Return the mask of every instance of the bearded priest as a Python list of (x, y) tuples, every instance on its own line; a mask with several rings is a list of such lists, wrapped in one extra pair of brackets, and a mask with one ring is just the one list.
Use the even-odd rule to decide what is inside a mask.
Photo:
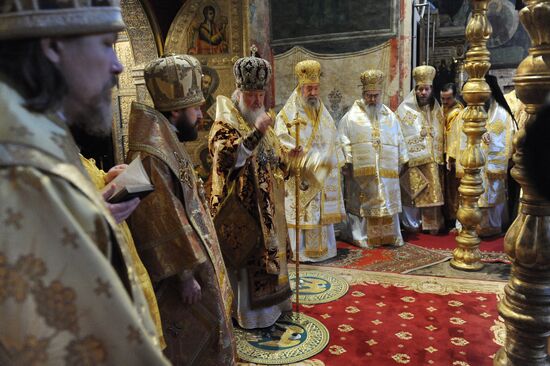
[[(302, 179), (299, 186), (301, 191), (299, 204), (300, 215), (299, 220), (299, 260), (306, 262), (316, 262), (323, 261), (336, 256), (337, 252), (334, 225), (344, 220), (345, 214), (340, 175), (340, 168), (346, 163), (343, 154), (334, 121), (320, 98), (320, 85), (321, 65), (315, 60), (306, 60), (298, 63), (295, 67), (295, 73), (298, 80), (298, 85), (278, 115), (276, 121), (275, 129), (278, 136), (285, 149), (303, 149), (305, 154), (311, 155), (315, 152), (327, 156), (334, 156), (335, 162), (327, 177), (320, 184), (308, 179)], [(289, 229), (289, 234), (292, 244), (296, 239), (296, 209), (295, 191), (296, 179), (293, 174), (286, 183), (286, 194), (285, 205), (287, 222)], [(296, 144), (296, 126), (293, 122), (297, 116), (307, 123), (300, 128), (300, 143)], [(298, 253), (294, 253), (296, 260)]]
[(287, 261), (289, 246), (284, 208), (284, 178), (288, 173), (289, 165), (272, 127), (273, 119), (266, 113), (264, 104), (265, 92), (272, 73), (270, 63), (256, 55), (257, 50), (253, 45), (251, 56), (238, 59), (233, 68), (237, 88), (231, 100), (224, 96), (217, 96), (215, 121), (209, 135), (209, 148), (213, 161), (211, 179), (210, 205), (222, 251), (228, 267), (231, 283), (236, 296), (233, 306), (233, 315), (240, 327), (248, 329), (270, 327), (284, 311), (291, 311), (291, 292), (288, 278)]
[(391, 245), (402, 246), (404, 242), (400, 231), (399, 214), (402, 210), (399, 180), (399, 171), (408, 160), (408, 154), (398, 119), (392, 111), (380, 101), (386, 76), (380, 70), (366, 70), (360, 77), (363, 88), (363, 98), (356, 101), (339, 123), (339, 131), (347, 163), (343, 169), (346, 183), (345, 201), (348, 218), (347, 228), (354, 244), (364, 248), (382, 245)]

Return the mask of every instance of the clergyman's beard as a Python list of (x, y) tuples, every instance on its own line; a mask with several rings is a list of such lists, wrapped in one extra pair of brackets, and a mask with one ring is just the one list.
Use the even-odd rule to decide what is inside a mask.
[(189, 141), (195, 141), (198, 137), (198, 128), (197, 130), (198, 121), (194, 121), (194, 124), (190, 121), (185, 113), (181, 113), (179, 118), (175, 122), (175, 126), (177, 130), (177, 137), (180, 142)]
[(309, 96), (306, 98), (304, 98), (306, 105), (311, 108), (315, 110), (317, 110), (318, 109), (320, 105), (320, 101), (319, 97), (315, 96)]
[(380, 103), (376, 103), (378, 104), (368, 104), (367, 107), (367, 114), (370, 120), (374, 120), (375, 119), (380, 107)]
[(73, 129), (81, 131), (85, 134), (98, 137), (105, 137), (110, 135), (112, 128), (112, 111), (111, 107), (112, 89), (116, 82), (116, 77), (113, 77), (96, 96), (83, 103), (79, 103), (74, 106), (69, 106), (64, 110), (69, 126)]
[(254, 124), (257, 118), (264, 113), (265, 113), (265, 107), (250, 108), (246, 106), (242, 98), (241, 98), (238, 103), (238, 107), (244, 119), (250, 124)]
[(430, 95), (426, 97), (418, 97), (418, 103), (419, 107), (424, 107), (429, 104), (430, 104), (432, 100), (432, 96)]

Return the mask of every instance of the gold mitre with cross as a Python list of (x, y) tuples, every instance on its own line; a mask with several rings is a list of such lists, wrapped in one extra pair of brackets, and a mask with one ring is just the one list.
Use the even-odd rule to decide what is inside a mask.
[(295, 73), (298, 80), (298, 87), (306, 84), (320, 84), (321, 67), (320, 63), (314, 60), (305, 60), (296, 64), (295, 69)]
[(251, 56), (238, 59), (233, 66), (233, 71), (235, 78), (237, 88), (244, 91), (265, 90), (271, 78), (272, 70), (270, 63), (266, 60), (257, 56), (258, 48), (253, 44), (250, 49)]
[(177, 110), (198, 105), (205, 101), (201, 88), (201, 80), (202, 74), (200, 62), (194, 57), (187, 55), (180, 55), (168, 54), (149, 63), (144, 70), (144, 77), (147, 88), (153, 100), (156, 109), (160, 111), (170, 111)]
[(58, 0), (39, 1), (35, 0), (1, 0), (0, 5), (0, 39), (11, 39), (34, 38), (56, 36), (68, 36), (100, 33), (115, 32), (122, 31), (125, 27), (122, 17), (119, 0), (80, 0), (76, 1)]
[(413, 77), (415, 81), (417, 86), (419, 85), (432, 86), (436, 74), (436, 70), (434, 67), (427, 65), (423, 65), (417, 67), (413, 69)]
[(385, 75), (382, 71), (374, 69), (369, 69), (371, 70), (367, 70), (361, 74), (360, 78), (362, 85), (363, 91), (380, 91), (383, 89), (383, 85), (385, 80)]

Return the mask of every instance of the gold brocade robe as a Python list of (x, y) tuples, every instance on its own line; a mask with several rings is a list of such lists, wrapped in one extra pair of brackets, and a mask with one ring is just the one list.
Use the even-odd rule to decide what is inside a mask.
[[(252, 309), (278, 304), (290, 297), (291, 292), (288, 280), (287, 261), (290, 250), (283, 208), (284, 194), (284, 176), (287, 164), (273, 129), (269, 129), (263, 137), (255, 128), (248, 125), (230, 99), (223, 96), (218, 96), (216, 118), (209, 135), (209, 149), (213, 159), (212, 164), (210, 205), (213, 218), (220, 213), (230, 193), (236, 196), (237, 200), (249, 214), (235, 217), (229, 222), (220, 224), (219, 230), (226, 226), (228, 231), (224, 234), (226, 243), (236, 255), (243, 255), (250, 243), (242, 243), (240, 239), (253, 227), (259, 227), (254, 249), (249, 252), (248, 259), (244, 264), (248, 277), (250, 302)], [(241, 167), (234, 169), (240, 145), (253, 153)]]
[(0, 358), (8, 364), (24, 365), (63, 364), (74, 365), (93, 364), (116, 365), (168, 365), (158, 345), (158, 339), (135, 271), (130, 253), (100, 195), (90, 180), (80, 162), (78, 152), (71, 135), (63, 122), (30, 112), (24, 107), (22, 98), (10, 87), (0, 81), (0, 218), (2, 222), (0, 233)]
[[(139, 257), (132, 237), (130, 231), (126, 222), (121, 222), (118, 226), (124, 238), (133, 261), (136, 272), (137, 278), (147, 301), (151, 316), (155, 324), (159, 340), (160, 346), (163, 350), (166, 346), (162, 332), (162, 328), (159, 310), (151, 281), (145, 268)], [(88, 159), (81, 155), (80, 154), (80, 159), (83, 165), (95, 186), (99, 190), (103, 189), (106, 185), (105, 180), (107, 173), (96, 167), (94, 159)]]
[(452, 140), (453, 135), (452, 133), (453, 127), (461, 113), (464, 107), (461, 103), (457, 101), (455, 105), (450, 108), (443, 107), (443, 111), (445, 122), (445, 153), (448, 154), (450, 150), (454, 149), (454, 145), (455, 141)]
[[(446, 170), (444, 179), (445, 181), (444, 187), (445, 191), (445, 213), (448, 220), (456, 220), (456, 213), (459, 207), (459, 196), (458, 189), (460, 180), (456, 178), (456, 166), (454, 162), (449, 162), (450, 169)], [(458, 100), (455, 105), (448, 109), (443, 106), (443, 111), (445, 119), (445, 152), (447, 156), (446, 158), (448, 162), (450, 157), (449, 152), (455, 150), (456, 139), (454, 138), (455, 134), (453, 132), (455, 125), (461, 117), (464, 107)]]
[[(479, 206), (482, 208), (493, 207), (498, 204), (505, 202), (507, 197), (507, 189), (508, 165), (513, 153), (513, 137), (516, 131), (516, 128), (512, 118), (506, 110), (497, 103), (493, 101), (488, 112), (488, 118), (486, 124), (486, 128), (490, 138), (489, 144), (482, 142), (481, 145), (482, 152), (485, 157), (485, 165), (481, 169), (481, 175), (483, 183), (484, 191), (479, 200)], [(454, 148), (449, 151), (450, 156), (456, 160), (456, 173), (458, 178), (462, 178), (464, 174), (464, 169), (460, 162), (461, 155), (460, 153), (466, 149), (467, 139), (463, 131), (463, 112), (454, 127), (453, 134), (457, 142)]]
[(409, 156), (408, 169), (405, 173), (406, 178), (402, 183), (405, 194), (403, 198), (405, 203), (419, 208), (441, 206), (444, 202), (439, 169), (439, 165), (443, 165), (444, 139), (444, 125), (443, 112), (437, 101), (434, 101), (434, 106), (419, 107), (414, 88), (397, 109), (396, 114), (400, 122)]
[[(235, 353), (230, 314), (233, 295), (219, 247), (217, 237), (204, 196), (202, 185), (196, 177), (191, 159), (178, 139), (169, 121), (159, 112), (141, 103), (132, 102), (129, 123), (129, 143), (128, 162), (139, 157), (155, 188), (154, 192), (145, 197), (128, 221), (138, 252), (154, 284), (166, 342), (165, 354), (176, 365), (234, 365)], [(186, 279), (194, 275), (201, 287), (201, 301), (192, 305), (185, 305), (181, 299), (180, 279)]]
[[(345, 216), (340, 174), (340, 168), (346, 163), (343, 154), (334, 121), (321, 101), (319, 111), (304, 106), (298, 88), (291, 95), (283, 108), (277, 116), (275, 124), (275, 131), (285, 149), (290, 150), (296, 147), (295, 134), (295, 126), (287, 127), (295, 118), (296, 114), (308, 123), (300, 127), (300, 143), (306, 154), (314, 149), (322, 153), (328, 152), (336, 157), (336, 164), (324, 182), (322, 186), (309, 183), (309, 187), (300, 194), (300, 229), (307, 229), (318, 228), (322, 226), (341, 222)], [(293, 174), (287, 181), (285, 186), (286, 192), (285, 206), (287, 223), (289, 227), (294, 228), (296, 223), (295, 200), (295, 178)]]
[(346, 185), (353, 188), (346, 192), (346, 210), (359, 217), (378, 217), (393, 216), (401, 211), (401, 198), (399, 182), (399, 168), (408, 161), (408, 155), (399, 123), (394, 113), (384, 105), (380, 105), (376, 113), (376, 118), (370, 118), (367, 112), (367, 107), (363, 100), (357, 100), (339, 123), (339, 130), (346, 159), (346, 162), (353, 165), (353, 177), (345, 177), (354, 183)]

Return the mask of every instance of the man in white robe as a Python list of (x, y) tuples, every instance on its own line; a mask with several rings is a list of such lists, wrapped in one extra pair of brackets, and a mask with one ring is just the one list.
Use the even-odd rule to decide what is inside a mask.
[[(316, 151), (322, 155), (333, 155), (336, 161), (331, 171), (321, 184), (317, 184), (312, 180), (302, 179), (300, 186), (301, 191), (299, 206), (300, 213), (299, 222), (299, 261), (316, 262), (323, 261), (336, 256), (337, 252), (335, 234), (333, 225), (342, 221), (345, 215), (340, 175), (340, 168), (344, 165), (345, 161), (336, 128), (333, 119), (319, 97), (320, 77), (320, 65), (317, 61), (305, 60), (296, 65), (295, 70), (298, 81), (298, 85), (276, 118), (275, 130), (283, 146), (288, 150), (296, 148), (296, 124), (291, 123), (298, 117), (307, 122), (300, 127), (300, 141), (299, 146), (303, 148), (305, 154), (311, 154)], [(296, 238), (296, 227), (295, 176), (293, 175), (286, 181), (285, 188), (286, 192), (285, 207), (290, 240), (294, 249)], [(295, 259), (298, 253), (294, 253)]]
[(345, 199), (348, 223), (347, 230), (353, 244), (366, 248), (381, 245), (395, 245), (400, 246), (404, 244), (400, 230), (399, 217), (402, 207), (399, 180), (399, 170), (408, 160), (408, 154), (398, 119), (388, 107), (380, 102), (385, 76), (380, 70), (367, 70), (360, 76), (363, 87), (363, 99), (357, 100), (341, 120), (338, 127), (346, 160), (346, 164), (343, 170), (346, 182)]
[[(482, 152), (485, 157), (485, 164), (481, 169), (481, 174), (484, 190), (478, 201), (482, 214), (482, 220), (477, 229), (479, 237), (487, 237), (501, 234), (509, 219), (507, 203), (508, 193), (508, 168), (513, 152), (513, 137), (516, 131), (516, 127), (511, 115), (501, 105), (491, 98), (489, 103), (488, 116), (485, 128), (487, 132), (483, 135), (481, 144)], [(463, 131), (464, 122), (463, 117), (463, 111), (455, 124), (452, 132), (457, 142), (454, 149), (449, 151), (450, 157), (456, 161), (456, 172), (457, 178), (462, 178), (464, 174), (464, 168), (460, 163), (461, 153), (466, 149), (467, 141), (466, 135)], [(457, 229), (462, 227), (457, 220)]]

